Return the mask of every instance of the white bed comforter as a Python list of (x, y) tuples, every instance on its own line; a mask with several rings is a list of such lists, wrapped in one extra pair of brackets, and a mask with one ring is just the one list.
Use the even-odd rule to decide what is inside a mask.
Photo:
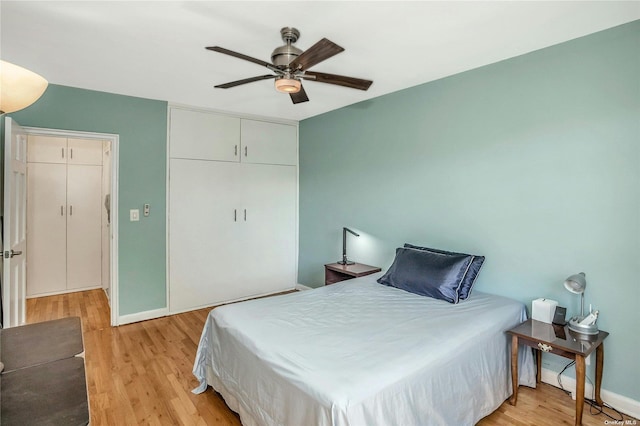
[[(222, 395), (232, 410), (239, 412), (244, 425), (289, 425), (293, 426), (342, 425), (472, 425), (499, 407), (511, 393), (510, 372), (510, 340), (504, 332), (527, 318), (524, 305), (511, 299), (476, 292), (468, 299), (456, 305), (381, 285), (375, 281), (380, 273), (317, 289), (223, 306), (210, 312), (202, 334), (193, 370), (201, 385), (193, 392), (203, 392), (209, 384)], [(535, 387), (535, 374), (532, 352), (521, 348), (520, 361), (520, 383)]]

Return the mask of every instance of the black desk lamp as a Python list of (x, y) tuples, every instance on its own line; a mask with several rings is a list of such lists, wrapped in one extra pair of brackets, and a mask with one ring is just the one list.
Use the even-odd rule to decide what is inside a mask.
[(361, 236), (357, 233), (349, 229), (350, 228), (343, 227), (343, 243), (342, 260), (337, 262), (338, 264), (345, 265), (352, 265), (356, 263), (347, 259), (346, 248), (346, 241), (347, 231), (357, 237)]

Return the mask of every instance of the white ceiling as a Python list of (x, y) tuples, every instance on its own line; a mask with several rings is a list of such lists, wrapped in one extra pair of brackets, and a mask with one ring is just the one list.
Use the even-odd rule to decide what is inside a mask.
[[(640, 19), (640, 2), (591, 1), (543, 2), (368, 2), (308, 1), (288, 2), (140, 1), (136, 2), (54, 1), (2, 1), (0, 5), (1, 21), (1, 58), (40, 73), (52, 83), (234, 112), (294, 120), (300, 120), (351, 104), (519, 55), (628, 22)], [(274, 48), (283, 44), (278, 30), (285, 26), (294, 26), (302, 32), (296, 46), (305, 50), (324, 36), (345, 48), (344, 52), (317, 65), (311, 70), (370, 79), (375, 82), (367, 92), (315, 82), (304, 82), (310, 102), (293, 105), (288, 96), (275, 91), (271, 79), (229, 89), (214, 89), (213, 85), (270, 73), (266, 68), (228, 56), (205, 50), (205, 46), (218, 45), (268, 62)]]

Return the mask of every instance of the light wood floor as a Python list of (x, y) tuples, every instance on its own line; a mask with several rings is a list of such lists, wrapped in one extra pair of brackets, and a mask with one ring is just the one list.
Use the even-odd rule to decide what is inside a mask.
[[(153, 320), (112, 328), (109, 324), (109, 309), (106, 297), (102, 289), (27, 300), (27, 322), (31, 323), (77, 315), (82, 318), (85, 348), (85, 359), (92, 425), (224, 425), (235, 426), (241, 424), (237, 415), (230, 410), (219, 395), (210, 389), (202, 395), (195, 395), (190, 392), (198, 384), (191, 372), (201, 332), (209, 309), (205, 309)], [(506, 425), (574, 425), (574, 401), (555, 387), (543, 384), (536, 389), (520, 388), (517, 408), (505, 403), (495, 412), (480, 422), (481, 426)], [(607, 418), (601, 415), (593, 416), (589, 414), (589, 407), (585, 406), (583, 425), (601, 426)]]

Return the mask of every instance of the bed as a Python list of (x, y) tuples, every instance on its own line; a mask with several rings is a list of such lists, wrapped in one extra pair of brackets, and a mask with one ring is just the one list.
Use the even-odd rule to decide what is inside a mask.
[[(239, 414), (243, 425), (472, 425), (499, 407), (510, 394), (510, 341), (504, 332), (526, 319), (525, 305), (508, 298), (475, 292), (457, 305), (377, 283), (382, 272), (316, 289), (217, 307), (210, 312), (203, 330), (192, 372), (201, 383), (194, 393), (204, 392), (209, 385), (223, 396), (228, 406)], [(531, 351), (520, 348), (519, 374), (520, 384), (535, 387), (535, 369)]]

